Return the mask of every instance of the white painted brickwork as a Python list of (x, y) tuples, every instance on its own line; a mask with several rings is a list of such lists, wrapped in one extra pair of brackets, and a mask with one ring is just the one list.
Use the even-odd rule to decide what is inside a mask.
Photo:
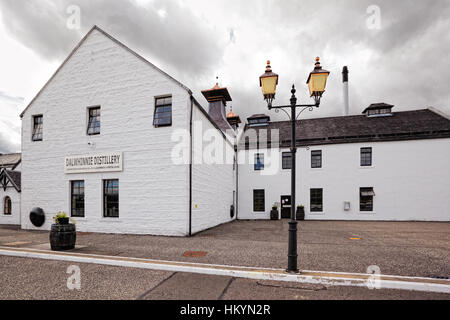
[[(188, 129), (190, 100), (188, 92), (175, 82), (95, 29), (37, 98), (23, 116), (22, 129), (22, 229), (36, 229), (27, 218), (32, 207), (42, 207), (46, 213), (46, 223), (41, 229), (49, 229), (54, 214), (59, 210), (70, 211), (70, 180), (85, 180), (85, 218), (77, 218), (77, 231), (147, 234), (186, 235), (188, 231), (189, 183), (189, 165), (173, 165), (171, 159), (171, 152), (175, 143), (171, 141), (172, 130), (179, 128)], [(64, 175), (64, 156), (89, 154), (110, 151), (123, 152), (123, 172), (71, 174)], [(102, 203), (102, 179), (119, 179), (120, 218), (103, 218)], [(153, 120), (155, 97), (172, 94), (172, 127), (153, 128)], [(91, 136), (86, 135), (87, 119), (87, 107), (101, 105), (101, 135)], [(43, 114), (44, 129), (42, 142), (31, 142), (32, 115)]]
[[(233, 192), (235, 189), (235, 173), (232, 162), (223, 164), (206, 164), (202, 158), (203, 154), (210, 141), (204, 141), (200, 145), (200, 131), (194, 130), (193, 178), (192, 185), (193, 198), (192, 209), (192, 233), (193, 233), (233, 220), (230, 216), (230, 207), (233, 203)], [(229, 144), (224, 139), (207, 119), (205, 115), (194, 105), (193, 120), (194, 123), (201, 123), (201, 136), (204, 136), (205, 131), (213, 132), (217, 132), (218, 141), (223, 144), (224, 152), (224, 156), (226, 150), (233, 160), (234, 154), (233, 147)]]
[[(450, 221), (450, 139), (431, 139), (388, 142), (339, 144), (317, 146), (313, 146), (308, 150), (299, 147), (297, 154), (297, 204), (305, 204), (306, 220), (393, 220)], [(290, 195), (290, 170), (281, 170), (281, 152), (290, 150), (287, 148), (282, 150), (275, 149), (274, 156), (279, 157), (280, 167), (273, 175), (261, 175), (262, 171), (254, 171), (252, 164), (239, 165), (239, 219), (269, 219), (271, 207), (274, 202), (280, 202), (280, 195)], [(374, 212), (359, 212), (359, 187), (374, 187)], [(309, 188), (323, 188), (323, 213), (310, 212)], [(253, 189), (265, 189), (265, 213), (253, 212)], [(360, 147), (373, 147), (373, 167), (360, 167)], [(311, 169), (311, 150), (322, 150), (322, 169)], [(267, 149), (258, 151), (254, 150), (247, 151), (239, 150), (239, 158), (250, 155), (252, 162), (254, 152), (265, 153), (266, 172), (270, 161)], [(351, 201), (351, 211), (344, 211), (344, 201)]]

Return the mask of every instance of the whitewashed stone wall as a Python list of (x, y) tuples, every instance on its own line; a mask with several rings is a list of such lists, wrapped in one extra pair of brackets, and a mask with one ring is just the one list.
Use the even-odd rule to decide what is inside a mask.
[[(41, 229), (49, 229), (54, 214), (59, 210), (70, 211), (70, 180), (85, 180), (85, 218), (76, 218), (78, 231), (145, 234), (186, 235), (188, 231), (189, 192), (188, 188), (189, 168), (187, 164), (179, 165), (172, 164), (171, 153), (175, 143), (171, 139), (172, 130), (179, 128), (186, 129), (189, 123), (188, 114), (190, 104), (189, 93), (175, 82), (95, 29), (43, 91), (22, 117), (22, 229), (36, 229), (29, 220), (28, 215), (32, 207), (42, 207), (46, 213), (46, 223)], [(72, 174), (64, 174), (64, 156), (96, 153), (96, 152), (123, 151), (123, 172)], [(119, 218), (103, 218), (102, 203), (102, 179), (119, 179)], [(172, 94), (172, 127), (153, 128), (155, 97)], [(86, 135), (87, 121), (87, 107), (101, 105), (101, 135), (91, 136)], [(43, 114), (43, 142), (31, 142), (32, 115)]]
[[(235, 182), (235, 171), (232, 163), (234, 156), (234, 150), (232, 145), (228, 143), (220, 133), (199, 109), (196, 105), (193, 109), (193, 119), (194, 127), (201, 123), (201, 130), (193, 130), (193, 155), (192, 178), (192, 234), (208, 228), (233, 220), (230, 215), (230, 207), (233, 203), (233, 193), (236, 189)], [(205, 157), (208, 153), (208, 146), (217, 138), (218, 142), (223, 146), (223, 163), (219, 163), (211, 164), (205, 163)], [(226, 163), (226, 153), (231, 156), (231, 162)], [(216, 132), (216, 138), (212, 138), (206, 132), (212, 133)]]
[[(299, 147), (297, 154), (297, 204), (305, 204), (306, 220), (355, 220), (450, 221), (450, 139), (432, 139), (388, 142), (340, 144), (313, 146), (308, 150)], [(269, 219), (272, 204), (280, 201), (281, 195), (290, 195), (290, 170), (281, 170), (281, 152), (290, 150), (287, 148), (282, 150), (274, 149), (273, 156), (278, 158), (280, 167), (274, 174), (262, 175), (264, 171), (254, 171), (252, 163), (239, 165), (239, 219)], [(375, 192), (373, 212), (359, 212), (359, 187), (373, 187)], [(323, 213), (310, 212), (309, 188), (323, 188)], [(253, 189), (265, 189), (265, 213), (253, 212)], [(372, 147), (373, 163), (372, 167), (360, 167), (360, 147)], [(267, 148), (261, 150), (239, 151), (239, 159), (246, 157), (253, 161), (253, 153), (265, 153), (266, 173), (270, 161)], [(322, 150), (322, 169), (311, 169), (311, 150)], [(350, 201), (352, 210), (344, 211), (344, 201)]]
[[(5, 191), (2, 187), (0, 190), (0, 225), (20, 225), (20, 204), (21, 206), (20, 199), (21, 195), (16, 189), (12, 187), (8, 187)], [(11, 200), (12, 206), (12, 210), (11, 215), (4, 215), (4, 201), (7, 196), (9, 196)]]

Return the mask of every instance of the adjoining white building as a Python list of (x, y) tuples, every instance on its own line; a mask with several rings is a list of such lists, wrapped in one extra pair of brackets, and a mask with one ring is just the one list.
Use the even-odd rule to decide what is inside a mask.
[(297, 173), (296, 187), (297, 203), (291, 204), (290, 193), (291, 156), (289, 147), (291, 142), (290, 123), (286, 121), (270, 122), (269, 116), (261, 114), (250, 117), (239, 146), (239, 209), (238, 219), (269, 219), (272, 204), (279, 205), (282, 217), (288, 218), (291, 205), (304, 205), (306, 220), (357, 220), (450, 221), (450, 120), (435, 109), (429, 109), (400, 112), (392, 112), (392, 105), (381, 103), (372, 105), (364, 110), (362, 115), (297, 120), (296, 141), (298, 147), (296, 163)]
[[(234, 132), (225, 118), (225, 105), (231, 98), (226, 88), (215, 87), (203, 93), (210, 103), (209, 112), (205, 111), (193, 97), (191, 90), (97, 27), (90, 30), (22, 114), (22, 171), (21, 226), (25, 229), (49, 229), (56, 211), (65, 211), (76, 220), (78, 231), (182, 236), (191, 234), (235, 219), (236, 178), (235, 163), (211, 164), (201, 161), (207, 145), (200, 143), (205, 135), (215, 135), (226, 151), (235, 157)], [(36, 226), (30, 221), (29, 214), (34, 207), (42, 208), (46, 215), (44, 226)], [(224, 133), (230, 129), (230, 138)]]
[(16, 225), (20, 224), (21, 186), (21, 156), (19, 152), (14, 154), (0, 154), (0, 199), (1, 203), (0, 212), (0, 225)]

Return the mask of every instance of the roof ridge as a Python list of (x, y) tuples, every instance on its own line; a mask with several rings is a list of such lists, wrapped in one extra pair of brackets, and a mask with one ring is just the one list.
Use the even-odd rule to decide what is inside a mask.
[[(341, 115), (336, 116), (318, 117), (313, 118), (297, 119), (296, 121), (317, 120), (329, 119), (342, 118), (358, 117), (362, 117), (366, 118), (367, 116), (363, 114), (357, 114), (355, 115), (345, 115), (347, 116)], [(428, 108), (423, 108), (425, 109), (408, 110), (392, 112), (392, 114), (404, 113), (422, 111), (433, 111)], [(278, 121), (271, 121), (272, 123), (285, 122), (290, 122), (290, 120), (282, 120)]]
[(63, 61), (61, 64), (49, 79), (28, 104), (22, 112), (21, 111), (20, 117), (22, 118), (25, 113), (34, 102), (63, 67), (75, 53), (92, 33), (95, 29), (108, 38), (128, 51), (134, 55), (148, 64), (156, 70), (163, 74), (186, 90), (192, 96), (192, 91), (186, 86), (150, 62), (142, 56), (115, 38), (98, 26), (94, 25), (82, 38)]

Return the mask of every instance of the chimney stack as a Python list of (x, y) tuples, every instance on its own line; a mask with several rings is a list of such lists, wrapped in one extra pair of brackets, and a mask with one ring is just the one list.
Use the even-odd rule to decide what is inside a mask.
[(344, 116), (348, 116), (349, 114), (349, 100), (348, 81), (348, 70), (347, 66), (344, 66), (343, 69), (342, 73), (343, 85), (343, 94), (344, 112)]
[(209, 103), (208, 113), (209, 115), (219, 127), (222, 131), (231, 130), (233, 129), (226, 117), (226, 104), (228, 101), (232, 101), (231, 97), (226, 87), (220, 87), (217, 81), (214, 87), (208, 90), (203, 90), (202, 93), (205, 98)]

